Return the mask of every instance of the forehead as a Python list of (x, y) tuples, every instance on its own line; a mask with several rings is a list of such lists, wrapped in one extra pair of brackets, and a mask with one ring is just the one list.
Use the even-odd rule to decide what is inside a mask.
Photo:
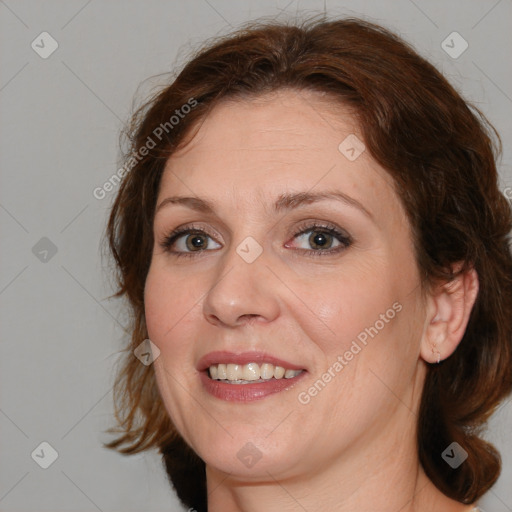
[(224, 101), (215, 107), (203, 121), (191, 142), (168, 159), (162, 180), (160, 194), (184, 194), (212, 198), (221, 203), (236, 202), (239, 206), (256, 198), (260, 201), (275, 198), (280, 192), (337, 189), (363, 202), (376, 203), (373, 207), (379, 216), (379, 203), (400, 209), (398, 198), (393, 189), (391, 177), (364, 150), (356, 159), (352, 158), (363, 148), (362, 135), (354, 117), (346, 107), (317, 92), (283, 90), (255, 98)]

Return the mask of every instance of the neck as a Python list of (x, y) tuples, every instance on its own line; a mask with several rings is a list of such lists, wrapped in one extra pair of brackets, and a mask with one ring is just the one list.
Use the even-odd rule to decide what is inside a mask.
[(270, 474), (257, 483), (253, 482), (247, 483), (211, 468), (207, 467), (208, 507), (209, 512), (282, 512), (312, 511), (319, 512), (355, 512), (371, 510), (375, 512), (437, 512), (460, 512), (473, 510), (473, 508), (454, 501), (442, 494), (427, 477), (419, 465), (414, 466), (410, 464), (402, 471), (396, 466), (378, 469), (372, 467), (371, 457), (364, 471), (352, 472), (341, 477), (333, 478), (332, 472), (326, 471), (302, 478), (279, 479)]
[(258, 512), (262, 510), (269, 512), (305, 511), (328, 512), (355, 512), (371, 510), (375, 512), (420, 512), (458, 512), (469, 511), (473, 508), (452, 500), (440, 492), (423, 472), (417, 456), (415, 417), (408, 409), (401, 407), (398, 411), (396, 424), (385, 430), (379, 425), (342, 454), (333, 454), (333, 458), (320, 469), (316, 468), (307, 474), (290, 476), (274, 475), (269, 471), (263, 471), (259, 480), (245, 481), (233, 475), (228, 475), (207, 465), (208, 512)]

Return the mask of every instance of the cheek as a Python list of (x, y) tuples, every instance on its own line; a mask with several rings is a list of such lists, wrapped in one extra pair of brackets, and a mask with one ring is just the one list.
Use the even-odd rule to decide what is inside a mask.
[[(179, 279), (172, 273), (157, 264), (151, 267), (146, 280), (144, 296), (145, 300), (145, 315), (149, 338), (163, 351), (168, 351), (173, 345), (177, 345), (173, 340), (179, 339), (181, 334), (190, 328), (191, 320), (197, 308), (196, 304), (202, 293), (198, 288), (197, 279)], [(177, 346), (172, 349), (180, 349)]]
[(378, 322), (380, 327), (380, 316), (390, 309), (388, 317), (393, 316), (395, 312), (392, 307), (399, 297), (399, 291), (390, 281), (383, 278), (376, 265), (371, 271), (367, 269), (352, 269), (349, 273), (341, 272), (331, 275), (329, 279), (325, 279), (323, 287), (316, 285), (313, 292), (311, 286), (307, 294), (305, 285), (299, 295), (304, 297), (304, 302), (315, 314), (313, 315), (304, 308), (304, 314), (299, 316), (303, 319), (303, 328), (311, 333), (316, 332), (316, 336), (312, 335), (325, 350), (338, 352), (364, 331)]
[(195, 338), (197, 327), (198, 298), (204, 293), (196, 289), (198, 279), (181, 280), (176, 278), (176, 274), (156, 264), (151, 267), (146, 280), (144, 294), (146, 323), (149, 339), (160, 349), (160, 355), (154, 362), (155, 374), (159, 390), (170, 418), (181, 433), (186, 433), (186, 413), (189, 396), (183, 389), (189, 389), (194, 385), (186, 380), (195, 376), (195, 371), (190, 358), (192, 342)]
[(349, 372), (343, 372), (350, 375), (355, 368), (373, 368), (377, 371), (383, 367), (388, 371), (395, 367), (397, 374), (401, 371), (399, 367), (406, 361), (413, 362), (417, 355), (418, 348), (417, 337), (418, 332), (416, 319), (419, 315), (419, 287), (412, 293), (413, 285), (419, 282), (413, 259), (402, 260), (375, 258), (371, 265), (362, 264), (346, 265), (351, 271), (341, 271), (325, 277), (323, 286), (307, 286), (306, 282), (301, 283), (298, 293), (310, 309), (304, 308), (301, 315), (297, 314), (296, 318), (307, 335), (315, 344), (323, 365), (329, 368), (342, 356), (343, 362), (351, 367)]

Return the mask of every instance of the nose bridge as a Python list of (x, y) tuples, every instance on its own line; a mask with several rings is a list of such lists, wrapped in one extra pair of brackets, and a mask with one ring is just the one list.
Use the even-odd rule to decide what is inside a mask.
[(262, 245), (253, 236), (247, 236), (240, 242), (229, 247), (226, 251), (219, 266), (219, 270), (216, 282), (207, 293), (203, 306), (205, 316), (210, 321), (218, 321), (231, 326), (237, 325), (242, 317), (251, 317), (258, 316), (270, 321), (278, 315), (278, 298), (274, 280), (267, 266), (270, 260), (269, 256), (264, 250)]

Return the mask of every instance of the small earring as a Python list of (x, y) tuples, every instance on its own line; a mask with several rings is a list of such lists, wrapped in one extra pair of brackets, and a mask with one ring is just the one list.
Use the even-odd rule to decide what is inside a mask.
[(437, 349), (436, 343), (433, 343), (432, 348), (432, 354), (436, 356), (436, 362), (439, 363), (440, 363), (440, 353)]

